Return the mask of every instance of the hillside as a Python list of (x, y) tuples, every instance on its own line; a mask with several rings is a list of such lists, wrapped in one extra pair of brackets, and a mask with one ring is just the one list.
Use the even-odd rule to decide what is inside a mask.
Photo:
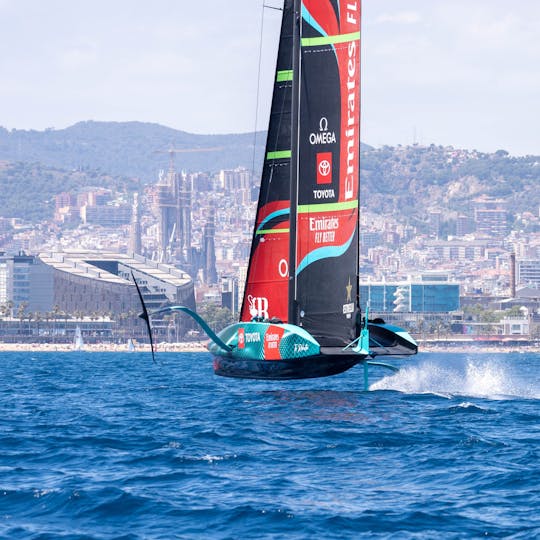
[(452, 235), (458, 213), (470, 214), (472, 199), (484, 195), (504, 199), (511, 214), (530, 212), (538, 216), (540, 201), (540, 157), (535, 156), (515, 157), (502, 150), (492, 153), (483, 153), (432, 145), (431, 146), (385, 147), (363, 152), (361, 165), (363, 200), (368, 209), (387, 215), (402, 216), (403, 220), (421, 228), (431, 210), (441, 211), (446, 232)]
[[(207, 152), (187, 152), (176, 155), (176, 168), (192, 171), (216, 172), (223, 168), (252, 167), (254, 134), (208, 135), (195, 135), (154, 124), (135, 122), (82, 122), (63, 130), (29, 131), (0, 129), (0, 187), (4, 196), (0, 199), (0, 217), (27, 217), (36, 220), (52, 217), (53, 207), (52, 196), (62, 191), (77, 191), (86, 186), (105, 186), (128, 189), (134, 186), (133, 178), (139, 178), (144, 183), (155, 183), (159, 170), (168, 167), (168, 148), (186, 149), (205, 148), (218, 149)], [(423, 230), (430, 210), (441, 211), (445, 231), (452, 235), (458, 213), (470, 213), (471, 200), (482, 194), (507, 199), (511, 214), (527, 212), (537, 215), (540, 204), (540, 156), (513, 157), (503, 150), (493, 153), (484, 153), (439, 146), (404, 146), (375, 148), (361, 144), (362, 205), (379, 214), (395, 216)], [(258, 133), (255, 160), (256, 168), (260, 166), (264, 149), (264, 133)]]
[(129, 189), (129, 185), (124, 178), (94, 171), (69, 171), (52, 167), (47, 167), (38, 163), (29, 163), (0, 161), (0, 191), (2, 195), (0, 199), (0, 217), (13, 218), (21, 218), (35, 223), (53, 217), (55, 206), (54, 196), (62, 192), (68, 192), (77, 193), (86, 187), (106, 187), (121, 190)]
[[(100, 122), (88, 121), (78, 123), (65, 129), (40, 131), (28, 130), (10, 130), (0, 127), (0, 160), (28, 162), (38, 162), (43, 165), (67, 170), (80, 169), (96, 170), (115, 175), (140, 178), (143, 183), (152, 183), (156, 180), (158, 171), (168, 167), (169, 158), (167, 150), (171, 148), (185, 151), (175, 156), (177, 170), (217, 172), (222, 169), (229, 169), (243, 166), (249, 169), (253, 168), (254, 154), (253, 149), (255, 141), (255, 169), (260, 168), (265, 144), (266, 132), (238, 134), (208, 135), (193, 134), (156, 124), (137, 122)], [(194, 151), (192, 150), (211, 149), (211, 151)]]
[[(44, 165), (68, 170), (77, 169), (88, 169), (104, 171), (111, 174), (140, 178), (144, 183), (153, 182), (157, 176), (157, 171), (168, 167), (168, 155), (166, 151), (170, 148), (186, 150), (176, 156), (177, 168), (196, 171), (217, 170), (236, 167), (240, 164), (252, 167), (254, 134), (206, 135), (196, 135), (155, 124), (136, 122), (97, 122), (89, 121), (78, 123), (65, 129), (40, 131), (14, 130), (9, 131), (0, 127), (0, 160), (31, 162), (38, 162)], [(257, 155), (262, 156), (264, 141), (263, 133), (257, 136)], [(218, 148), (209, 152), (193, 152), (192, 149)]]

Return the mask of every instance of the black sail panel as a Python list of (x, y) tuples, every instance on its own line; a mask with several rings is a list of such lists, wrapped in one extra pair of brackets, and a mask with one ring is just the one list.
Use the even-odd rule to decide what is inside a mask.
[(360, 92), (360, 1), (303, 0), (301, 4), (301, 49), (298, 153), (299, 163), (296, 226), (295, 294), (296, 322), (308, 331), (324, 346), (340, 346), (352, 341), (357, 307), (358, 267), (359, 152)]
[(291, 142), (293, 66), (292, 58), (293, 44), (294, 4), (293, 0), (285, 0), (284, 5), (273, 95), (264, 162), (248, 272), (240, 320), (248, 321), (255, 317), (270, 318), (275, 317), (286, 323), (288, 316), (289, 294), (288, 282), (289, 270), (290, 228), (291, 158), (292, 140)]

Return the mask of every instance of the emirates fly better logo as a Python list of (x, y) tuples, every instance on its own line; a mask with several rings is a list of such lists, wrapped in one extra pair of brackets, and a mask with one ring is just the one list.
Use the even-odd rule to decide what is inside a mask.
[(332, 152), (321, 152), (316, 154), (317, 166), (317, 184), (332, 184)]

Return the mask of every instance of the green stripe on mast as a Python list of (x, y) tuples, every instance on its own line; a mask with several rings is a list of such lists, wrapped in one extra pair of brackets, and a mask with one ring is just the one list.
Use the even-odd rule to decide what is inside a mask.
[(280, 159), (284, 159), (291, 158), (291, 150), (282, 150), (280, 151), (276, 151), (268, 152), (266, 158), (268, 160)]
[(283, 70), (277, 72), (276, 81), (277, 82), (293, 81), (293, 70)]
[(354, 32), (347, 34), (342, 34), (330, 36), (325, 36), (310, 38), (302, 38), (301, 42), (304, 47), (316, 46), (325, 45), (330, 45), (349, 42), (361, 39), (360, 38), (360, 32)]

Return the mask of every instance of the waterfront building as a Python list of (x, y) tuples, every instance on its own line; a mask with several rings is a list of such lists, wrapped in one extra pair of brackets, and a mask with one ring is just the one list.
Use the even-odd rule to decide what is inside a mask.
[(36, 257), (27, 255), (23, 251), (16, 255), (0, 255), (0, 304), (10, 303), (12, 307), (12, 313), (16, 313), (22, 307), (25, 312), (38, 312), (50, 310), (53, 304), (53, 278), (51, 270)]
[(369, 306), (370, 313), (379, 314), (389, 312), (393, 313), (436, 312), (447, 312), (460, 310), (460, 287), (458, 283), (450, 281), (448, 277), (444, 278), (435, 276), (424, 276), (419, 279), (400, 282), (374, 282), (360, 283), (360, 306)]
[(181, 304), (194, 309), (193, 281), (187, 273), (170, 265), (157, 263), (135, 254), (131, 256), (108, 252), (70, 251), (39, 253), (39, 260), (54, 270), (53, 275), (54, 303), (63, 311), (68, 312), (125, 314), (130, 311), (140, 312), (139, 300), (131, 277), (132, 273), (139, 284), (149, 311), (170, 303)]

